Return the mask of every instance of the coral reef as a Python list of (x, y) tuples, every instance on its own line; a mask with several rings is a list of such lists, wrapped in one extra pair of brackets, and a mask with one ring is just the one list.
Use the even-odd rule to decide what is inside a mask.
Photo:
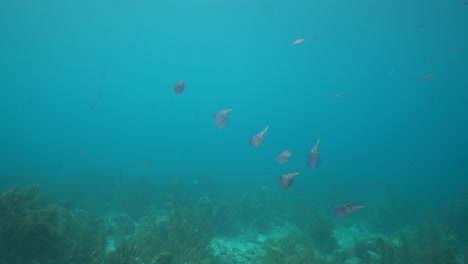
[(203, 209), (183, 207), (179, 206), (175, 198), (169, 195), (169, 202), (167, 202), (168, 212), (168, 217), (162, 221), (159, 219), (159, 215), (155, 215), (144, 218), (141, 225), (141, 229), (139, 233), (141, 244), (141, 259), (146, 262), (155, 261), (161, 264), (205, 263), (211, 263), (213, 256), (211, 250), (208, 246), (212, 238), (212, 223), (207, 213)]
[(133, 237), (129, 237), (120, 244), (117, 249), (109, 253), (106, 257), (104, 264), (138, 264), (143, 263), (139, 261), (141, 252), (137, 244), (137, 240)]
[(333, 235), (333, 230), (335, 225), (335, 221), (329, 217), (322, 214), (315, 210), (307, 212), (307, 213), (298, 224), (303, 231), (311, 240), (312, 245), (317, 249), (325, 253), (330, 253), (337, 248), (337, 243), (336, 239)]
[(421, 263), (438, 264), (455, 264), (459, 263), (460, 256), (456, 255), (458, 242), (454, 240), (454, 236), (440, 226), (434, 225), (429, 217), (425, 226), (416, 231), (399, 232), (391, 236), (383, 236), (371, 237), (364, 234), (363, 238), (350, 241), (348, 246), (334, 253), (338, 260), (343, 263), (350, 260), (354, 263), (385, 264), (417, 264)]
[(67, 250), (63, 253), (68, 261), (67, 263), (80, 263), (99, 264), (103, 261), (106, 249), (106, 242), (107, 242), (105, 229), (105, 224), (103, 220), (83, 210), (78, 210), (71, 214), (66, 214), (67, 218), (65, 228), (65, 233), (67, 237)]
[(411, 251), (409, 252), (414, 260), (417, 260), (417, 263), (446, 264), (457, 264), (456, 247), (455, 245), (459, 244), (455, 239), (455, 237), (444, 227), (435, 224), (430, 216), (427, 216), (426, 225), (416, 232), (414, 234)]
[(457, 230), (454, 234), (463, 246), (468, 246), (468, 226), (466, 222), (468, 218), (468, 193), (465, 188), (459, 192), (447, 205), (441, 208), (440, 212), (444, 222), (453, 230)]
[(52, 205), (41, 207), (38, 194), (39, 188), (38, 184), (22, 188), (14, 188), (0, 194), (0, 261), (11, 264), (21, 264), (33, 261), (41, 263), (67, 264), (80, 263), (101, 263), (105, 247), (105, 237), (94, 220), (88, 216), (81, 214), (73, 216), (63, 208)]
[[(19, 264), (35, 262), (40, 263), (65, 264), (79, 264), (83, 263), (94, 264), (102, 263), (120, 264), (155, 263), (162, 264), (209, 263), (213, 260), (212, 249), (208, 247), (212, 237), (212, 221), (204, 209), (184, 207), (179, 206), (174, 197), (170, 197), (166, 211), (144, 218), (141, 224), (139, 233), (132, 235), (135, 227), (128, 216), (120, 214), (102, 218), (93, 215), (83, 210), (76, 210), (72, 213), (63, 208), (55, 206), (39, 207), (38, 186), (34, 185), (21, 189), (15, 188), (0, 194), (0, 263)], [(109, 248), (107, 237), (112, 237), (112, 242), (118, 244), (117, 249)]]
[(65, 237), (61, 229), (60, 216), (62, 212), (61, 208), (54, 206), (48, 206), (43, 208), (39, 208), (38, 185), (34, 185), (22, 189), (14, 188), (0, 194), (0, 258), (5, 262), (13, 264), (26, 263), (31, 260), (46, 261), (50, 259), (59, 257)]
[(259, 257), (258, 262), (262, 264), (280, 264), (284, 263), (307, 264), (324, 264), (339, 263), (332, 260), (328, 260), (323, 257), (317, 256), (315, 251), (312, 246), (308, 243), (303, 234), (298, 231), (296, 231), (278, 240), (269, 239), (265, 243), (265, 255)]
[(269, 231), (278, 219), (277, 215), (280, 215), (277, 210), (279, 206), (275, 198), (265, 191), (242, 191), (234, 195), (230, 194), (227, 197), (223, 198), (221, 203), (213, 205), (211, 213), (216, 234), (218, 235), (235, 236), (241, 233), (250, 233), (255, 232), (260, 233), (264, 233)]
[[(459, 264), (468, 262), (468, 247), (463, 243), (466, 239), (452, 231), (464, 224), (462, 220), (467, 210), (457, 202), (457, 217), (451, 221), (446, 219), (447, 211), (434, 211), (435, 217), (427, 214), (424, 220), (415, 225), (397, 229), (383, 230), (386, 225), (373, 225), (368, 217), (363, 221), (357, 217), (336, 219), (325, 209), (317, 207), (300, 211), (302, 207), (272, 206), (278, 202), (276, 197), (267, 192), (245, 192), (239, 197), (236, 191), (221, 195), (216, 199), (211, 195), (202, 192), (172, 196), (130, 214), (125, 213), (126, 203), (120, 207), (115, 205), (104, 212), (92, 213), (96, 207), (83, 209), (66, 209), (60, 206), (43, 204), (39, 196), (39, 187), (35, 185), (23, 188), (15, 188), (0, 193), (0, 264), (156, 264), (184, 264), (188, 263), (209, 264), (247, 264), (251, 263), (262, 264), (290, 263), (299, 264), (329, 264), (333, 263), (354, 264), (417, 264), (421, 263), (436, 264)], [(288, 203), (300, 197), (288, 197)], [(145, 216), (136, 221), (136, 217), (141, 214)], [(139, 198), (129, 204), (137, 204)], [(222, 201), (219, 197), (230, 198)]]

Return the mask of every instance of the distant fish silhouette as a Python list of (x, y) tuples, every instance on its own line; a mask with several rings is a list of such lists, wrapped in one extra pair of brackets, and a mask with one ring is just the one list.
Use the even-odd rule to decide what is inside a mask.
[(320, 139), (318, 139), (316, 143), (311, 150), (307, 158), (307, 163), (310, 168), (313, 169), (317, 168), (319, 164), (320, 160), (319, 149)]
[(174, 91), (178, 94), (180, 94), (184, 91), (185, 87), (185, 84), (183, 80), (179, 80), (181, 81), (176, 82), (173, 87)]
[(359, 205), (347, 204), (342, 206), (334, 208), (333, 211), (336, 217), (345, 217), (349, 215), (355, 211), (361, 208), (364, 208), (364, 206)]
[(214, 116), (214, 120), (217, 128), (220, 129), (222, 128), (228, 123), (229, 119), (228, 113), (233, 110), (231, 109), (224, 109), (222, 110), (221, 110)]
[(427, 22), (421, 24), (417, 27), (421, 28), (425, 27), (430, 23), (425, 23)]
[(263, 131), (259, 132), (254, 135), (250, 137), (250, 144), (254, 147), (256, 147), (260, 145), (263, 141), (265, 135), (269, 128), (267, 125)]
[(292, 173), (287, 173), (283, 175), (278, 179), (280, 184), (281, 188), (286, 189), (287, 189), (291, 186), (294, 181), (294, 177), (300, 173), (298, 172), (294, 172)]
[(388, 78), (389, 77), (394, 73), (394, 70), (391, 70), (387, 75), (386, 77)]
[(423, 76), (418, 80), (427, 80), (431, 79), (436, 75), (434, 74), (427, 74)]
[(297, 45), (301, 44), (306, 40), (304, 39), (298, 39), (296, 40), (289, 45)]
[(285, 150), (281, 152), (275, 159), (278, 163), (282, 164), (287, 162), (292, 155), (292, 152), (288, 150)]

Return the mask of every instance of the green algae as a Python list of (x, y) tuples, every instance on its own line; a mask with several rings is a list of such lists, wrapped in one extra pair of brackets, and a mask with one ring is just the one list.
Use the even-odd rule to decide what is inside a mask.
[(169, 196), (169, 201), (166, 203), (168, 212), (168, 218), (163, 221), (159, 220), (160, 215), (154, 215), (147, 217), (143, 220), (140, 235), (142, 254), (142, 260), (149, 261), (155, 260), (169, 264), (181, 264), (190, 262), (195, 263), (210, 263), (213, 256), (211, 250), (208, 246), (211, 241), (213, 234), (212, 229), (213, 227), (212, 222), (205, 210), (197, 208), (183, 207), (179, 205), (174, 197)]
[(53, 205), (41, 206), (38, 185), (33, 185), (23, 188), (14, 188), (0, 194), (0, 261), (12, 264), (21, 264), (36, 261), (42, 263), (47, 263), (51, 262), (55, 264), (76, 263), (101, 263), (105, 247), (105, 239), (95, 222), (86, 221), (80, 216), (73, 216), (64, 208)]
[(66, 238), (63, 232), (60, 228), (59, 217), (62, 209), (56, 206), (39, 207), (40, 200), (38, 196), (39, 185), (34, 185), (22, 189), (14, 188), (0, 194), (0, 255), (3, 260), (8, 263), (25, 263), (30, 260), (34, 259), (41, 260), (58, 257), (62, 249), (63, 242)]
[(316, 252), (314, 248), (298, 230), (277, 240), (270, 239), (265, 242), (265, 254), (258, 257), (258, 262), (262, 264), (277, 264), (284, 263), (307, 264), (331, 264), (336, 262), (330, 261), (322, 257), (316, 255)]
[[(258, 210), (269, 217), (273, 217), (276, 213), (270, 212), (272, 206), (261, 193), (256, 199), (254, 194), (247, 194), (236, 207), (222, 206), (223, 202), (205, 195), (199, 197), (195, 195), (192, 203), (183, 202), (170, 195), (164, 206), (144, 217), (136, 224), (132, 218), (123, 212), (105, 217), (92, 214), (84, 210), (70, 210), (54, 205), (44, 205), (39, 195), (39, 187), (35, 185), (23, 188), (16, 188), (0, 193), (0, 264), (46, 263), (53, 264), (144, 264), (148, 263), (169, 264), (199, 263), (208, 264), (223, 264), (222, 259), (214, 258), (210, 243), (217, 232), (217, 227), (223, 228), (221, 223), (217, 223), (220, 219), (231, 219), (229, 223), (235, 223), (237, 218), (241, 225), (246, 224), (241, 231), (252, 235), (256, 243), (263, 245), (262, 254), (252, 254), (251, 262), (262, 264), (306, 263), (315, 264), (347, 263), (394, 264), (456, 264), (466, 262), (468, 251), (458, 236), (446, 224), (451, 222), (436, 221), (430, 216), (416, 228), (412, 227), (396, 232), (392, 230), (382, 235), (365, 236), (349, 245), (337, 244), (333, 236), (336, 220), (317, 210), (306, 210), (294, 213), (298, 217), (293, 223), (298, 227), (296, 231), (278, 239), (268, 238), (259, 242), (257, 238), (259, 231), (254, 226), (267, 220), (258, 215), (249, 219), (248, 214)], [(244, 209), (239, 205), (247, 203), (250, 198), (254, 201), (251, 206)], [(109, 247), (109, 237), (115, 242), (115, 248)], [(362, 224), (372, 231), (372, 225)], [(289, 216), (285, 215), (282, 219), (287, 222)], [(264, 228), (266, 236), (268, 228)]]

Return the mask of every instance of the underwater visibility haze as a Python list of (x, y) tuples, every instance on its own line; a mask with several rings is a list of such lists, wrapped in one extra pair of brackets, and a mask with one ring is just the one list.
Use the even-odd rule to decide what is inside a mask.
[(461, 0), (396, 1), (346, 0), (165, 0), (39, 1), (0, 1), (0, 264), (328, 264), (333, 263), (356, 264), (468, 264), (468, 89), (468, 2)]

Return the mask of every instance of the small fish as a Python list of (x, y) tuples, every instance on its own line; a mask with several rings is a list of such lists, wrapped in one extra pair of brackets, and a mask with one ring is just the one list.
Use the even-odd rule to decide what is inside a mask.
[(250, 141), (249, 141), (252, 146), (255, 147), (259, 146), (263, 141), (265, 135), (269, 128), (269, 126), (266, 126), (264, 130), (260, 132), (259, 132), (254, 135), (250, 137)]
[(261, 188), (266, 190), (270, 190), (271, 189), (267, 186), (262, 186)]
[(436, 54), (432, 55), (432, 58), (436, 58), (440, 56), (440, 54)]
[(431, 79), (436, 75), (434, 74), (427, 74), (423, 76), (418, 80), (427, 80)]
[(386, 77), (388, 78), (389, 77), (394, 73), (394, 70), (391, 70), (387, 75)]
[(423, 23), (419, 25), (419, 28), (422, 28), (428, 25), (430, 23)]
[(93, 112), (95, 112), (95, 110), (93, 106), (90, 106), (90, 110)]
[(185, 87), (185, 84), (183, 80), (179, 80), (181, 81), (176, 82), (173, 87), (174, 91), (178, 94), (180, 94), (184, 91)]
[(292, 155), (292, 152), (288, 150), (285, 150), (281, 152), (275, 159), (278, 163), (283, 164), (287, 162)]
[(294, 181), (294, 177), (300, 173), (298, 172), (294, 172), (292, 173), (287, 173), (278, 178), (279, 182), (279, 183), (282, 189), (287, 189), (291, 186)]
[(144, 161), (145, 164), (149, 166), (153, 166), (153, 164), (147, 161)]
[(102, 94), (100, 92), (98, 95), (98, 99), (102, 99)]
[(86, 153), (82, 151), (72, 151), (73, 154), (78, 156), (82, 156), (86, 155)]
[(336, 217), (345, 217), (349, 215), (355, 211), (361, 208), (364, 208), (365, 206), (349, 204), (345, 204), (345, 205), (338, 207), (334, 208), (333, 211)]
[(318, 167), (320, 160), (319, 149), (320, 139), (318, 139), (316, 143), (313, 147), (308, 155), (307, 160), (308, 166), (312, 169), (314, 169)]
[(301, 44), (306, 40), (304, 39), (298, 39), (296, 40), (289, 45), (297, 45)]
[(221, 129), (228, 123), (229, 119), (228, 113), (233, 110), (231, 109), (222, 109), (224, 110), (220, 110), (214, 117), (214, 120), (217, 128), (220, 129)]
[(452, 47), (448, 49), (451, 51), (454, 52), (458, 52), (458, 49)]
[(336, 98), (340, 98), (342, 96), (339, 94), (332, 94), (332, 96)]

